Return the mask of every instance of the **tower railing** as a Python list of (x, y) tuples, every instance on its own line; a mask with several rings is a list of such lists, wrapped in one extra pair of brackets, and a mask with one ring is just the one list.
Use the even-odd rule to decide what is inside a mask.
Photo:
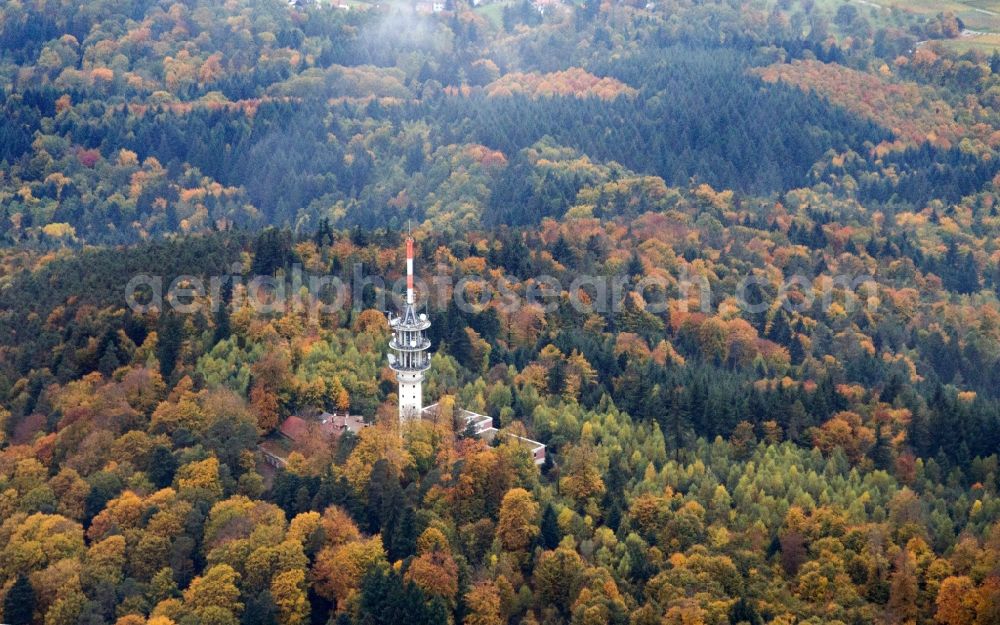
[(389, 347), (394, 350), (399, 351), (416, 352), (423, 351), (429, 348), (431, 343), (429, 339), (422, 337), (419, 342), (407, 342), (401, 343), (394, 337), (390, 340)]

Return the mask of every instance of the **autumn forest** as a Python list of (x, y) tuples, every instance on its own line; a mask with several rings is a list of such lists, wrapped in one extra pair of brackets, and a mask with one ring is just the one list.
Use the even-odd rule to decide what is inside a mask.
[[(0, 9), (0, 623), (31, 625), (1000, 625), (1000, 49), (987, 46), (1000, 3), (812, 0), (8, 0)], [(398, 310), (410, 235), (431, 357), (422, 388), (425, 418), (401, 422), (390, 313)], [(294, 282), (300, 274), (350, 285), (341, 297)], [(290, 286), (287, 307), (257, 280)], [(155, 286), (187, 288), (183, 304)], [(478, 430), (468, 414), (484, 415), (489, 436)]]

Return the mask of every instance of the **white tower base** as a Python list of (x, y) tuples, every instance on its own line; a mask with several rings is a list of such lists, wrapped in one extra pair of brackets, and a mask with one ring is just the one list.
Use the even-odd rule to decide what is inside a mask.
[(420, 420), (423, 408), (422, 397), (422, 384), (424, 377), (423, 372), (397, 371), (399, 414), (400, 423), (412, 420)]

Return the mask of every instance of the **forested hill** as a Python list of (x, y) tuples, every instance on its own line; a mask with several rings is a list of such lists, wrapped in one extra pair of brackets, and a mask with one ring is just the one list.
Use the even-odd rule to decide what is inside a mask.
[[(152, 237), (240, 226), (280, 225), (308, 233), (328, 218), (334, 227), (401, 225), (408, 217), (422, 222), (438, 217), (472, 228), (500, 223), (533, 224), (546, 216), (561, 217), (576, 204), (582, 181), (570, 171), (547, 184), (530, 151), (540, 142), (574, 149), (592, 160), (663, 178), (669, 186), (699, 183), (765, 197), (817, 183), (833, 154), (849, 154), (853, 193), (868, 203), (919, 202), (932, 195), (955, 201), (988, 183), (996, 169), (983, 153), (991, 143), (959, 151), (956, 141), (924, 141), (922, 151), (872, 155), (873, 146), (893, 143), (901, 129), (875, 114), (830, 101), (831, 94), (763, 79), (751, 69), (800, 58), (819, 58), (855, 66), (887, 64), (901, 81), (927, 82), (921, 69), (896, 57), (912, 35), (932, 26), (903, 14), (875, 33), (876, 49), (857, 51), (858, 38), (837, 39), (831, 32), (831, 15), (812, 4), (779, 8), (669, 2), (649, 12), (624, 5), (565, 7), (544, 18), (528, 3), (471, 10), (463, 5), (430, 17), (401, 4), (340, 10), (325, 3), (103, 2), (62, 5), (32, 1), (6, 6), (0, 28), (4, 83), (0, 148), (4, 171), (0, 238), (12, 244), (131, 243)], [(987, 107), (992, 76), (980, 58), (976, 92)], [(989, 112), (979, 107), (948, 121), (971, 127)], [(468, 179), (449, 176), (456, 167), (469, 170)], [(467, 163), (455, 162), (470, 151), (479, 155)], [(768, 20), (766, 29), (756, 28), (753, 16)], [(516, 215), (498, 203), (524, 206)], [(933, 191), (918, 185), (932, 174)]]
[[(1000, 5), (993, 0), (911, 1), (903, 7), (837, 0), (314, 2), (303, 0), (10, 0), (0, 13), (0, 622), (25, 625), (998, 625), (1000, 616), (1000, 54), (990, 47), (1000, 31)], [(413, 231), (433, 353), (423, 391), (437, 418), (399, 425), (396, 375), (388, 366), (390, 288), (405, 268), (402, 231)], [(475, 436), (459, 409), (488, 415), (500, 433), (491, 443)], [(332, 434), (323, 410), (361, 416), (367, 427)], [(342, 299), (308, 284), (319, 275), (349, 285)], [(508, 433), (545, 443), (542, 465)]]

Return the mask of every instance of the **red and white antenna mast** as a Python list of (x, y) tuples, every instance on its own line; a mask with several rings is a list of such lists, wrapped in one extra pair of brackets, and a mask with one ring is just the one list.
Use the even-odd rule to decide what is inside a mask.
[(407, 245), (407, 259), (406, 263), (407, 273), (407, 297), (406, 301), (408, 305), (413, 305), (415, 301), (414, 298), (414, 277), (413, 273), (414, 261), (413, 244), (414, 242), (412, 236), (408, 236), (406, 241)]

